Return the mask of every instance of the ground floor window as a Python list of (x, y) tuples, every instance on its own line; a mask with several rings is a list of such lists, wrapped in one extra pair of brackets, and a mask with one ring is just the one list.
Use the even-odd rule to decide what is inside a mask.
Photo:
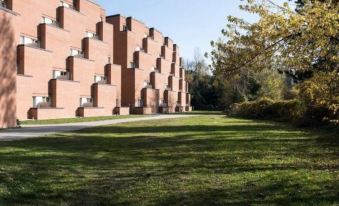
[(142, 99), (138, 99), (135, 104), (135, 107), (143, 107), (143, 103)]
[(83, 97), (81, 98), (80, 99), (80, 107), (92, 107), (93, 105), (93, 99), (89, 97)]
[(50, 98), (47, 96), (33, 96), (33, 108), (37, 108), (48, 107), (50, 106)]
[(0, 0), (0, 7), (7, 8), (7, 4), (6, 0)]

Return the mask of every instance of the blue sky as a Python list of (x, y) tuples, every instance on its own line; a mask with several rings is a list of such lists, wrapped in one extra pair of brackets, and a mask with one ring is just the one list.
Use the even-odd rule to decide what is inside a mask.
[(226, 25), (226, 17), (229, 15), (239, 16), (251, 21), (255, 19), (254, 17), (240, 11), (238, 7), (241, 2), (240, 0), (95, 0), (106, 9), (106, 15), (120, 14), (127, 16), (132, 16), (146, 23), (147, 26), (156, 28), (161, 31), (164, 35), (172, 38), (180, 47), (182, 56), (186, 59), (192, 59), (194, 55), (194, 49), (199, 48), (203, 54), (211, 50), (210, 43), (211, 40), (215, 40), (221, 36), (220, 30)]

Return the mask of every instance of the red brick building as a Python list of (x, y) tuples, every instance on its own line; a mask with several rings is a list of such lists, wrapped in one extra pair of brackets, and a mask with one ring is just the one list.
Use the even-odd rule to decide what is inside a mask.
[(93, 1), (85, 0), (0, 0), (0, 128), (15, 126), (16, 120), (35, 119), (49, 119), (75, 117), (106, 116), (117, 114), (125, 115), (130, 113), (145, 114), (163, 112), (190, 111), (190, 97), (185, 79), (185, 72), (181, 67), (181, 59), (179, 55), (179, 49), (170, 38), (164, 36), (154, 28), (149, 28), (141, 22), (130, 17), (126, 18), (119, 15), (105, 17), (105, 10)]

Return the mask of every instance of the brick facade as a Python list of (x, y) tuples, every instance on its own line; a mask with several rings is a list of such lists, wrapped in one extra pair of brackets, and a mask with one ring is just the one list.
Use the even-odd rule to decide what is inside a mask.
[(117, 114), (125, 115), (129, 113), (146, 114), (162, 112), (172, 112), (185, 110), (190, 110), (190, 96), (187, 92), (187, 84), (179, 53), (179, 48), (172, 40), (153, 28), (149, 28), (143, 23), (131, 17), (126, 18), (120, 15), (106, 17), (105, 10), (93, 1), (85, 0), (0, 0), (0, 124), (0, 128), (15, 126), (17, 120), (66, 118), (80, 116), (107, 116)]

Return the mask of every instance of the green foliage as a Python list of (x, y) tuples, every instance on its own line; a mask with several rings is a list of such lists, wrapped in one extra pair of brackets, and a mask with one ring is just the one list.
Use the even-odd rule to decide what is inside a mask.
[(272, 119), (283, 121), (290, 121), (296, 123), (301, 122), (306, 113), (306, 109), (305, 105), (301, 102), (297, 100), (281, 101), (275, 102), (270, 99), (261, 99), (261, 100), (250, 102), (246, 102), (232, 106), (231, 113), (245, 117), (253, 118)]
[(213, 66), (219, 75), (229, 76), (230, 74), (244, 70), (252, 70), (256, 71), (264, 69), (276, 68), (282, 71), (297, 71), (302, 70), (333, 71), (338, 69), (337, 67), (339, 59), (337, 53), (339, 49), (338, 40), (339, 33), (338, 29), (339, 25), (339, 8), (337, 4), (327, 2), (312, 1), (304, 5), (302, 11), (298, 12), (293, 11), (287, 3), (281, 6), (277, 5), (271, 1), (261, 0), (256, 1), (252, 0), (248, 0), (246, 4), (241, 6), (242, 10), (259, 16), (259, 21), (254, 23), (249, 23), (240, 18), (232, 16), (228, 17), (229, 25), (222, 31), (226, 41), (220, 40), (211, 44), (214, 48), (211, 54), (213, 62)]
[(339, 74), (335, 72), (318, 72), (314, 77), (304, 82), (298, 86), (299, 92), (299, 98), (303, 100), (307, 104), (309, 108), (309, 116), (314, 119), (320, 119), (326, 122), (333, 124), (339, 125)]
[(214, 83), (215, 77), (211, 75), (209, 68), (206, 63), (204, 58), (201, 54), (199, 50), (196, 50), (195, 57), (193, 61), (187, 61), (184, 66), (186, 70), (186, 79), (190, 86), (190, 92), (192, 96), (191, 103), (194, 108), (200, 110), (216, 110), (220, 109), (218, 106), (219, 93), (220, 89)]
[(335, 126), (339, 126), (339, 121), (338, 111), (335, 112), (326, 105), (307, 105), (305, 102), (298, 100), (272, 101), (274, 100), (264, 98), (256, 101), (246, 102), (241, 103), (232, 105), (229, 114), (239, 116), (250, 118), (261, 119), (268, 119), (293, 123), (299, 126), (318, 126), (322, 125), (327, 124)]
[[(297, 10), (292, 9), (288, 3), (279, 5), (270, 0), (249, 0), (239, 8), (246, 12), (260, 16), (256, 23), (250, 23), (241, 18), (230, 16), (226, 27), (222, 32), (224, 38), (212, 43), (214, 49), (211, 53), (213, 71), (219, 81), (223, 81), (233, 85), (226, 86), (227, 104), (245, 102), (232, 107), (238, 114), (256, 118), (272, 118), (287, 121), (301, 121), (307, 124), (314, 122), (321, 123), (325, 122), (339, 125), (339, 43), (339, 11), (338, 0), (297, 0)], [(269, 102), (266, 98), (274, 100)]]
[(238, 103), (246, 101), (253, 101), (262, 98), (269, 98), (275, 100), (281, 99), (284, 93), (285, 88), (286, 88), (284, 76), (276, 71), (272, 70), (263, 70), (258, 72), (254, 72), (250, 70), (249, 71), (236, 74), (228, 78), (225, 82), (225, 79), (219, 76), (216, 76), (214, 83), (219, 89), (221, 96), (219, 100), (219, 104), (224, 105), (226, 109), (234, 103)]

